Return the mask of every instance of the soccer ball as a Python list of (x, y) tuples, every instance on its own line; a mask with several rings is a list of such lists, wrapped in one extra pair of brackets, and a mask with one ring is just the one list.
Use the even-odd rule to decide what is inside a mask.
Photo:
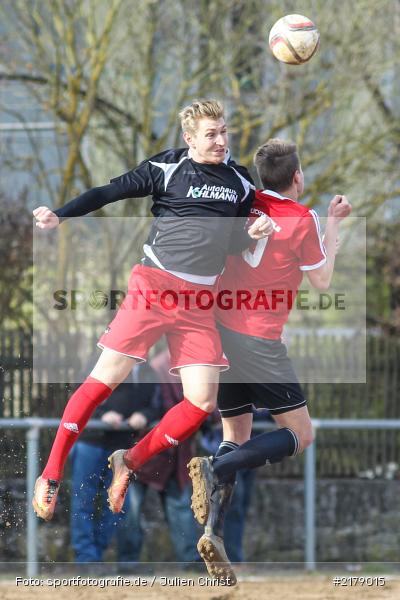
[(269, 35), (269, 45), (274, 56), (280, 61), (288, 64), (297, 65), (304, 63), (310, 60), (317, 50), (319, 43), (319, 33), (316, 27), (312, 21), (306, 17), (298, 14), (291, 14), (283, 17), (274, 24)]

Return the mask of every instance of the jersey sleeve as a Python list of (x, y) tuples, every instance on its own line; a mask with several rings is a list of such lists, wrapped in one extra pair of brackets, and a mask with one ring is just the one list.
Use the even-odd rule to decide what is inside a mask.
[(111, 183), (110, 184), (93, 188), (83, 193), (61, 207), (55, 210), (54, 213), (62, 220), (72, 217), (84, 216), (101, 208), (106, 205), (128, 197), (123, 195), (120, 188), (117, 184)]
[(298, 258), (299, 262), (299, 267), (301, 271), (307, 271), (319, 268), (326, 262), (326, 251), (322, 239), (319, 219), (314, 210), (309, 210), (301, 217), (295, 229), (291, 238), (291, 249)]
[(156, 186), (155, 180), (157, 177), (153, 172), (152, 164), (146, 160), (141, 163), (138, 167), (118, 177), (112, 179), (109, 184), (91, 189), (83, 193), (63, 206), (54, 211), (60, 219), (72, 217), (83, 216), (100, 209), (106, 205), (117, 201), (123, 199), (139, 197), (145, 197), (153, 193)]
[(159, 182), (155, 169), (150, 160), (145, 160), (137, 167), (115, 178), (111, 179), (111, 183), (116, 183), (124, 197), (129, 197), (133, 198), (138, 197), (144, 197), (152, 194), (157, 191)]

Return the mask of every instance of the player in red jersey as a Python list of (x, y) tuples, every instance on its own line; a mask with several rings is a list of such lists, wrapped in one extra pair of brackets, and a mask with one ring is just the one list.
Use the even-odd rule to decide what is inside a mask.
[[(167, 150), (141, 163), (138, 167), (112, 180), (109, 184), (89, 190), (54, 212), (44, 206), (33, 211), (40, 229), (58, 227), (60, 219), (85, 215), (105, 205), (122, 199), (153, 196), (152, 212), (156, 218), (144, 249), (145, 257), (140, 265), (135, 266), (130, 277), (127, 297), (116, 316), (99, 341), (103, 352), (90, 375), (71, 397), (66, 407), (44, 471), (36, 482), (33, 501), (34, 510), (42, 519), (49, 520), (53, 517), (60, 482), (68, 454), (95, 409), (131, 371), (135, 363), (146, 360), (148, 349), (165, 333), (171, 352), (171, 366), (180, 373), (184, 392), (183, 400), (166, 413), (158, 425), (129, 450), (118, 450), (109, 457), (113, 478), (107, 495), (112, 512), (121, 512), (128, 486), (136, 471), (154, 455), (183, 441), (195, 432), (215, 408), (220, 369), (227, 366), (216, 327), (213, 311), (195, 305), (190, 311), (180, 305), (171, 311), (163, 303), (163, 292), (186, 295), (205, 293), (213, 299), (215, 283), (224, 265), (232, 240), (242, 239), (244, 249), (251, 241), (237, 218), (220, 219), (215, 217), (247, 217), (253, 195), (254, 187), (247, 171), (230, 159), (223, 107), (218, 101), (195, 101), (180, 113), (185, 148)], [(270, 225), (267, 219), (262, 219), (251, 232), (256, 238), (268, 234)], [(158, 291), (157, 298), (150, 297), (154, 290)]]
[[(229, 257), (219, 285), (220, 300), (217, 315), (223, 347), (232, 367), (226, 377), (222, 377), (218, 398), (218, 404), (223, 424), (223, 442), (214, 458), (195, 458), (188, 464), (193, 483), (193, 510), (198, 521), (206, 527), (198, 546), (211, 574), (218, 574), (221, 569), (225, 576), (235, 577), (223, 547), (223, 524), (225, 511), (229, 503), (235, 480), (236, 471), (242, 468), (252, 468), (281, 461), (285, 456), (293, 456), (303, 451), (313, 440), (312, 426), (304, 396), (284, 345), (281, 340), (282, 329), (288, 318), (300, 284), (305, 272), (313, 288), (327, 290), (333, 275), (339, 224), (352, 211), (346, 196), (335, 196), (330, 203), (324, 240), (322, 240), (318, 215), (298, 202), (304, 190), (304, 178), (295, 144), (273, 139), (257, 149), (254, 160), (259, 175), (265, 189), (257, 192), (251, 211), (253, 218), (268, 214), (274, 224), (274, 231), (272, 235), (255, 243), (251, 249), (243, 251), (241, 255)], [(278, 426), (277, 430), (250, 438), (253, 408), (268, 408)]]

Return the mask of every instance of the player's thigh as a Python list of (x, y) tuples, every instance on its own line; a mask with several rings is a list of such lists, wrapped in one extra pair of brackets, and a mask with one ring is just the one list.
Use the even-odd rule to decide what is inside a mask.
[(218, 392), (218, 408), (221, 416), (223, 428), (223, 440), (230, 441), (241, 444), (248, 440), (250, 436), (253, 414), (253, 408), (252, 399), (247, 384), (238, 382), (234, 368), (222, 374)]
[(113, 389), (119, 385), (123, 381), (124, 381), (136, 363), (135, 359), (115, 351), (108, 348), (104, 348), (95, 366), (90, 374), (90, 376), (100, 381)]
[(193, 404), (208, 412), (212, 412), (216, 406), (219, 380), (220, 366), (190, 365), (179, 369), (183, 390), (184, 396)]
[(298, 451), (302, 451), (311, 444), (314, 438), (312, 425), (307, 406), (304, 406), (299, 408), (282, 413), (272, 415), (279, 428), (287, 427), (288, 428), (295, 432), (299, 440), (300, 447)]
[(253, 417), (253, 412), (248, 412), (240, 415), (226, 418), (222, 418), (223, 434), (223, 441), (231, 441), (241, 445), (250, 439), (252, 427)]

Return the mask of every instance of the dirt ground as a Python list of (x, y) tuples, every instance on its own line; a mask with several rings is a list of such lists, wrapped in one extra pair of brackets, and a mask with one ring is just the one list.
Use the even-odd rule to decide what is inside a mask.
[[(158, 576), (152, 585), (153, 578), (129, 578), (130, 584), (125, 581), (117, 586), (117, 579), (112, 586), (110, 577), (107, 586), (107, 578), (97, 578), (97, 584), (76, 586), (62, 581), (57, 589), (45, 579), (29, 584), (25, 577), (17, 584), (15, 579), (0, 582), (0, 600), (117, 600), (157, 600), (298, 600), (396, 600), (400, 598), (400, 579), (384, 575), (385, 585), (378, 585), (372, 577), (366, 580), (374, 585), (358, 584), (350, 586), (350, 577), (343, 577), (343, 582), (348, 584), (334, 587), (331, 576), (310, 575), (294, 576), (282, 576), (274, 575), (266, 579), (241, 581), (233, 588), (212, 585), (210, 580), (197, 576), (176, 579), (166, 582)], [(52, 581), (57, 581), (53, 576)], [(185, 581), (190, 583), (185, 585)]]

